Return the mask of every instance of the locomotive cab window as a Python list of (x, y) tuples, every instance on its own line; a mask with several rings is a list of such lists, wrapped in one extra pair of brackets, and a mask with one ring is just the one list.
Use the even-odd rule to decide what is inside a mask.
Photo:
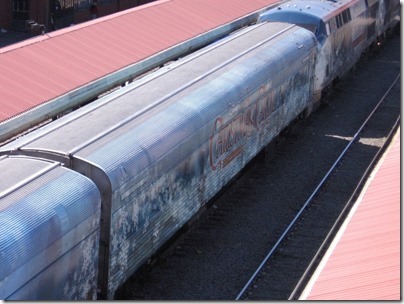
[(343, 24), (341, 15), (340, 14), (336, 16), (336, 22), (337, 28), (340, 28)]
[(334, 33), (337, 29), (336, 18), (333, 18), (329, 20), (329, 23), (328, 21), (326, 25), (327, 29), (327, 33), (329, 31), (330, 33)]
[(351, 21), (352, 19), (351, 14), (349, 9), (346, 10), (339, 14), (335, 17), (337, 28), (339, 28), (343, 26), (345, 24)]
[(328, 23), (326, 23), (326, 30), (327, 36), (329, 36), (331, 32), (330, 29), (330, 24)]
[(342, 18), (344, 23), (345, 24), (351, 21), (351, 17), (350, 10), (348, 9), (344, 11), (340, 14), (342, 14)]

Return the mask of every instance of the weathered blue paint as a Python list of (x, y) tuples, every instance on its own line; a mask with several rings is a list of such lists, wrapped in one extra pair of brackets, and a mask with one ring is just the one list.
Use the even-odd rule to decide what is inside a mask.
[[(287, 35), (273, 38), (243, 55), (224, 64), (222, 59), (197, 81), (164, 98), (164, 102), (130, 121), (75, 154), (105, 169), (111, 181), (112, 194), (108, 293), (110, 297), (122, 283), (229, 181), (266, 145), (301, 112), (310, 105), (313, 81), (313, 64), (315, 56), (315, 38), (310, 32), (293, 27), (287, 30)], [(171, 77), (189, 79), (183, 69), (194, 67), (195, 62), (191, 62), (167, 74)], [(140, 94), (135, 89), (124, 96), (135, 101)], [(262, 41), (270, 36), (271, 28), (265, 27), (266, 34), (261, 28)], [(212, 60), (212, 54), (200, 58), (199, 66), (204, 66), (204, 61)], [(226, 57), (225, 51), (218, 48), (216, 56)], [(149, 86), (160, 87), (151, 80)]]
[(63, 167), (58, 163), (53, 163), (22, 157), (5, 157), (0, 160), (0, 299), (15, 300), (52, 300), (96, 299), (96, 294), (100, 206), (101, 200), (98, 189), (89, 179)]

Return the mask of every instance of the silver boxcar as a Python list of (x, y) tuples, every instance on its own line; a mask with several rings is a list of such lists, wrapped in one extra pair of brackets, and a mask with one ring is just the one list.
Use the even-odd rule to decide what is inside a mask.
[(102, 212), (99, 287), (103, 297), (112, 298), (118, 287), (144, 263), (182, 226), (288, 124), (310, 105), (313, 85), (313, 70), (316, 52), (316, 39), (311, 32), (296, 26), (275, 23), (269, 25), (263, 24), (246, 29), (154, 73), (23, 138), (3, 148), (3, 153), (27, 154), (53, 158), (88, 176), (98, 185), (102, 195)]
[(63, 167), (58, 163), (32, 159), (24, 157), (6, 157), (0, 157), (0, 299), (17, 300), (55, 300), (94, 299), (96, 294), (100, 207), (101, 199), (99, 192), (94, 183), (82, 175)]
[(372, 5), (370, 10), (368, 0), (348, 0), (330, 1), (308, 0), (290, 0), (260, 15), (258, 22), (285, 22), (291, 24), (296, 24), (312, 31), (318, 39), (318, 52), (315, 74), (315, 101), (320, 100), (322, 91), (332, 84), (334, 80), (345, 75), (359, 59), (364, 50), (376, 41), (377, 36), (388, 27), (392, 26), (397, 22), (396, 18), (398, 13), (397, 4), (400, 0), (369, 0)]

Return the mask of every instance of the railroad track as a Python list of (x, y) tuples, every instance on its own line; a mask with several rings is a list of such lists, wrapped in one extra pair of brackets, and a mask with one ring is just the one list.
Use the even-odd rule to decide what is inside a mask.
[[(288, 271), (292, 270), (291, 276), (295, 274), (301, 263), (301, 251), (307, 251), (307, 256), (312, 256), (313, 248), (320, 248), (317, 252), (308, 269), (292, 294), (286, 298), (297, 300), (309, 279), (349, 212), (373, 168), (393, 137), (400, 123), (400, 117), (396, 118), (393, 128), (390, 124), (380, 124), (380, 120), (394, 120), (395, 116), (392, 110), (390, 97), (393, 89), (400, 91), (397, 83), (401, 77), (398, 76), (355, 134), (348, 142), (345, 148), (291, 222), (271, 249), (235, 299), (262, 300), (271, 298), (273, 291), (275, 273)], [(381, 138), (375, 137), (378, 133), (389, 134)], [(358, 164), (358, 157), (363, 160)], [(321, 239), (322, 245), (318, 245)], [(270, 262), (277, 259), (275, 263)]]
[[(400, 81), (391, 87), (400, 71), (400, 35), (394, 35), (379, 51), (369, 54), (358, 65), (357, 69), (343, 80), (330, 97), (330, 102), (320, 108), (307, 119), (295, 125), (293, 133), (286, 138), (281, 138), (275, 149), (268, 149), (274, 156), (270, 159), (258, 158), (223, 194), (211, 203), (212, 207), (200, 216), (198, 221), (166, 250), (126, 283), (121, 294), (122, 299), (183, 300), (222, 300), (245, 299), (285, 300), (289, 298), (338, 217), (351, 197), (380, 149), (384, 144), (400, 115)], [(267, 259), (268, 254), (307, 201), (341, 153), (357, 133), (358, 135), (342, 160), (324, 184), (322, 190), (314, 196), (316, 203), (310, 203), (301, 220), (290, 229), (290, 234), (284, 236), (280, 247)], [(390, 93), (386, 95), (378, 109), (358, 134), (359, 129), (391, 86)], [(268, 260), (254, 278), (252, 276), (264, 259)]]

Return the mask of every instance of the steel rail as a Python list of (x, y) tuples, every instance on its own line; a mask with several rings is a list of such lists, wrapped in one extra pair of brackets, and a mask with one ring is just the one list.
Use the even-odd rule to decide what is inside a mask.
[(400, 73), (398, 75), (386, 92), (375, 107), (362, 124), (358, 130), (334, 163), (310, 196), (291, 222), (282, 234), (278, 240), (263, 260), (254, 273), (234, 300), (239, 300), (241, 298), (262, 269), (266, 264), (269, 259), (278, 248), (281, 243), (300, 217), (302, 213), (306, 210), (307, 206), (311, 203), (316, 194), (320, 191), (321, 188), (328, 179), (354, 142), (355, 142), (359, 135), (370, 119), (374, 114), (386, 97), (396, 83), (400, 77)]
[(376, 163), (380, 158), (382, 152), (386, 150), (388, 145), (392, 141), (400, 123), (400, 116), (396, 121), (392, 129), (387, 138), (389, 139), (386, 142), (378, 151), (372, 160), (352, 194), (340, 215), (337, 219), (324, 240), (321, 245), (319, 249), (290, 295), (288, 300), (299, 300), (304, 290), (312, 275), (317, 268), (319, 264), (324, 256), (329, 246), (345, 221), (352, 207), (356, 201), (355, 199), (365, 183), (367, 178), (371, 172), (371, 169), (373, 169)]
[[(386, 141), (379, 149), (373, 158), (345, 206), (340, 215), (336, 220), (326, 237), (322, 243), (319, 249), (307, 268), (292, 292), (288, 299), (289, 300), (298, 300), (302, 293), (309, 280), (317, 267), (324, 254), (345, 220), (350, 210), (355, 202), (355, 199), (365, 183), (367, 178), (371, 172), (371, 169), (375, 167), (376, 162), (380, 159), (381, 154), (386, 150), (388, 145), (391, 143), (400, 124), (400, 115), (394, 124), (393, 128), (389, 133)], [(396, 78), (392, 86), (390, 86), (387, 93), (392, 89), (393, 85), (397, 82), (398, 78)], [(387, 94), (382, 97), (381, 101), (385, 98)], [(380, 102), (377, 106), (378, 108)]]

